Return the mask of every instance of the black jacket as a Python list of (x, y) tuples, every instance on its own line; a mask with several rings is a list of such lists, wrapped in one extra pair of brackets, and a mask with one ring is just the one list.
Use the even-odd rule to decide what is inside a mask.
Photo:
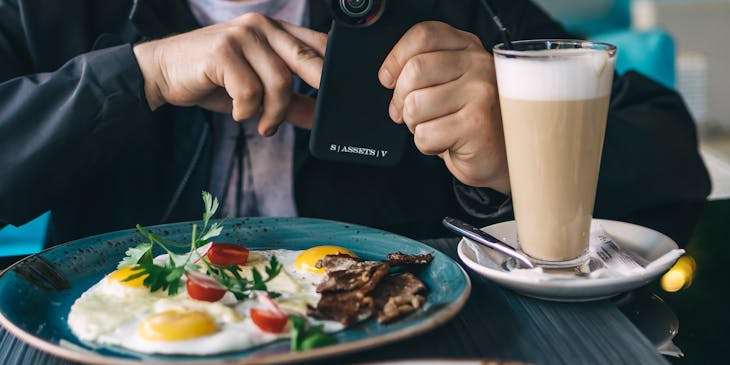
[[(210, 113), (201, 109), (166, 106), (151, 113), (143, 93), (143, 80), (130, 44), (190, 30), (198, 27), (184, 0), (0, 0), (0, 227), (5, 224), (19, 225), (50, 209), (52, 213), (47, 241), (55, 243), (106, 231), (167, 222), (200, 219), (201, 206), (200, 192), (208, 186), (211, 167)], [(392, 168), (373, 168), (320, 161), (308, 156), (308, 130), (296, 131), (294, 173), (296, 202), (300, 216), (329, 218), (377, 227), (416, 237), (442, 235), (439, 220), (445, 215), (457, 215), (483, 224), (511, 217), (510, 201), (488, 189), (474, 189), (455, 182), (440, 159), (421, 155), (411, 143), (401, 164)], [(615, 80), (600, 176), (595, 216), (626, 220), (645, 209), (685, 201), (704, 200), (709, 190), (708, 176), (698, 155), (694, 125), (678, 94), (631, 71)], [(562, 28), (527, 0), (493, 1), (494, 7), (516, 39), (567, 37)], [(480, 36), (488, 50), (499, 41), (493, 26), (474, 0), (423, 1), (424, 6), (434, 6), (438, 19)], [(331, 23), (320, 0), (311, 0), (311, 26), (325, 32)]]

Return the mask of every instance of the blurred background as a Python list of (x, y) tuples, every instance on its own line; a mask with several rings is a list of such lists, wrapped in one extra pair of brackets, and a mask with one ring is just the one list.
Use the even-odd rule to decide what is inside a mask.
[(701, 151), (712, 176), (713, 192), (709, 199), (725, 199), (730, 197), (730, 73), (726, 70), (730, 63), (730, 0), (535, 0), (541, 6), (573, 32), (588, 39), (614, 43), (620, 48), (616, 67), (619, 73), (634, 69), (680, 92), (694, 117), (700, 134)]

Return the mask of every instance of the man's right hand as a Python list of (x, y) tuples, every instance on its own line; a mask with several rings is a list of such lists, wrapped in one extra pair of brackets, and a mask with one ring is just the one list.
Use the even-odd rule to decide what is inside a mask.
[(284, 119), (300, 127), (311, 128), (315, 100), (302, 95), (294, 94), (292, 90), (293, 72), (314, 88), (318, 89), (327, 39), (325, 34), (268, 18), (260, 14), (250, 13), (232, 20), (168, 38), (139, 44), (133, 48), (145, 81), (145, 93), (151, 110), (167, 103), (180, 106), (197, 105), (217, 112), (232, 113), (234, 120), (241, 121), (261, 112), (258, 129), (260, 135), (272, 136)]

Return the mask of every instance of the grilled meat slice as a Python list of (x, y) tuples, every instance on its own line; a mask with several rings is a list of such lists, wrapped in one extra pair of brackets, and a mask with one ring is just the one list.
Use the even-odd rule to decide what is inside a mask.
[(355, 290), (365, 294), (373, 290), (380, 280), (387, 275), (390, 269), (390, 265), (386, 262), (374, 261), (361, 261), (350, 265), (347, 269), (328, 272), (326, 279), (319, 284), (316, 289), (319, 293), (350, 291)]
[(366, 261), (341, 254), (325, 256), (317, 263), (317, 267), (326, 269), (327, 276), (315, 289), (322, 295), (316, 307), (310, 307), (308, 313), (315, 318), (334, 320), (349, 326), (361, 319), (375, 313), (379, 323), (391, 322), (420, 308), (425, 301), (425, 296), (428, 290), (418, 277), (409, 272), (388, 276), (392, 265), (398, 266), (402, 269), (422, 268), (434, 258), (431, 254), (409, 255), (399, 253), (388, 254), (388, 261)]
[(359, 291), (346, 291), (348, 292), (328, 293), (324, 293), (315, 308), (309, 308), (308, 314), (316, 318), (332, 320), (338, 321), (346, 326), (350, 326), (356, 323), (360, 317), (368, 317), (372, 314), (373, 308), (373, 302), (372, 298)]
[(334, 255), (326, 255), (315, 264), (315, 267), (320, 268), (324, 268), (328, 272), (341, 270), (345, 270), (351, 265), (362, 261), (362, 260), (343, 253), (339, 253)]
[(428, 264), (433, 260), (433, 256), (429, 253), (420, 255), (412, 255), (404, 254), (400, 252), (390, 253), (387, 255), (388, 263), (392, 266), (401, 266), (420, 265), (424, 265)]
[(420, 279), (411, 273), (406, 272), (404, 273), (387, 277), (378, 285), (372, 293), (376, 318), (379, 323), (388, 323), (417, 310), (425, 301), (425, 295), (429, 292), (427, 288)]

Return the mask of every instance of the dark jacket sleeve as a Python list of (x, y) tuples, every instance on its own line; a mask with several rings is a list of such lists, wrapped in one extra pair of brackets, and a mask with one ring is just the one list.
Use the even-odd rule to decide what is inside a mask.
[(73, 184), (75, 179), (112, 154), (133, 137), (135, 126), (149, 122), (151, 113), (144, 97), (143, 80), (130, 45), (123, 45), (78, 55), (53, 72), (35, 73), (24, 31), (17, 8), (4, 1), (0, 5), (0, 226), (7, 224), (19, 225), (50, 209), (58, 198)]
[[(686, 202), (704, 201), (710, 190), (709, 177), (698, 152), (697, 137), (694, 122), (681, 98), (675, 91), (666, 88), (635, 72), (628, 72), (614, 80), (601, 165), (594, 216), (603, 218), (626, 219), (639, 212), (649, 209)], [(512, 32), (513, 39), (571, 38), (565, 31), (539, 8), (529, 1), (514, 0), (510, 1), (492, 1), (496, 11)], [(509, 199), (490, 189), (484, 188), (471, 188), (456, 182), (455, 191), (460, 205), (477, 221), (510, 219)], [(498, 40), (487, 19), (477, 18), (474, 29), (480, 35), (489, 50)]]

